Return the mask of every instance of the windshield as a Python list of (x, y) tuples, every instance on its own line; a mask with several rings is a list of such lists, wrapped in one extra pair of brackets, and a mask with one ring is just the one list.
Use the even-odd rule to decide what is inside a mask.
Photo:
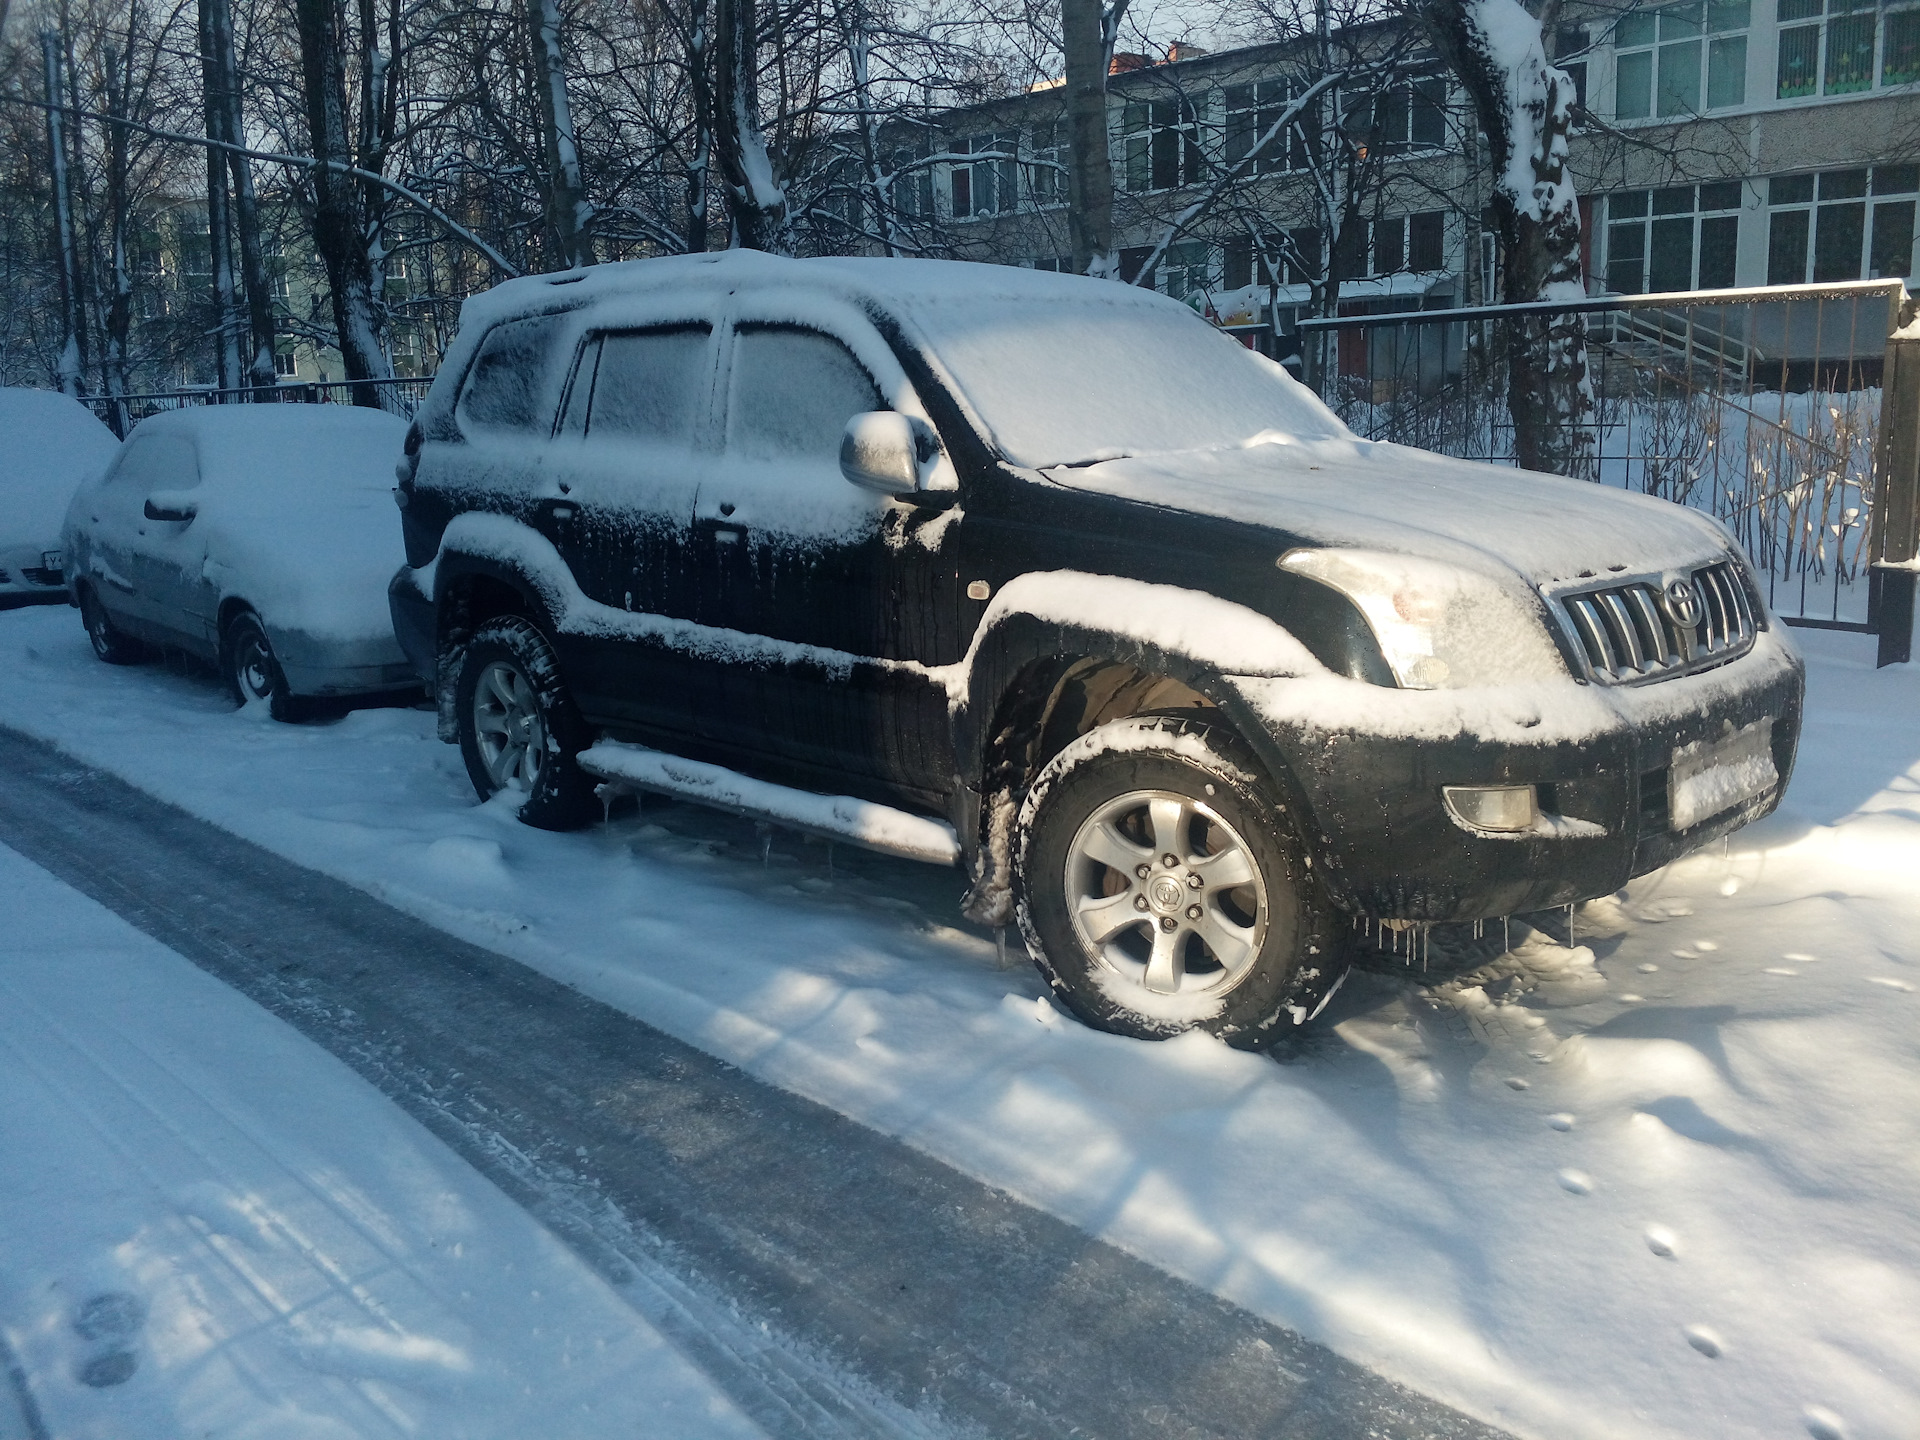
[(910, 306), (931, 350), (1009, 461), (1035, 468), (1131, 455), (1238, 444), (1269, 430), (1302, 437), (1344, 437), (1347, 429), (1305, 388), (1183, 307), (1117, 284), (1112, 297), (1075, 297), (1071, 303), (964, 296), (916, 297)]

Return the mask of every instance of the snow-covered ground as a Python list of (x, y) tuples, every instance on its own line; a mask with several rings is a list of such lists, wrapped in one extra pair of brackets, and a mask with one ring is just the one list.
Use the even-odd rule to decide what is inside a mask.
[(2, 846), (0, 882), (7, 917), (0, 953), (0, 1331), (28, 1394), (0, 1379), (0, 1437), (311, 1440), (385, 1437), (753, 1437), (761, 1432), (561, 1243), (364, 1081), (291, 1028)]
[[(1054, 1010), (1029, 969), (998, 970), (991, 939), (959, 926), (957, 874), (840, 851), (779, 836), (764, 864), (751, 827), (684, 807), (659, 807), (576, 836), (538, 833), (473, 800), (455, 751), (434, 741), (427, 712), (364, 709), (330, 725), (290, 727), (232, 708), (212, 679), (160, 666), (120, 671), (96, 663), (70, 610), (0, 615), (0, 716), (252, 840), (344, 879), (917, 1146), (1395, 1378), (1531, 1437), (1809, 1435), (1894, 1440), (1920, 1430), (1920, 927), (1920, 673), (1872, 670), (1869, 638), (1806, 631), (1812, 700), (1800, 770), (1781, 814), (1581, 915), (1578, 950), (1532, 936), (1485, 986), (1436, 989), (1363, 975), (1341, 992), (1328, 1029), (1282, 1064), (1193, 1038), (1154, 1046), (1088, 1032)], [(500, 1246), (532, 1248), (525, 1224), (448, 1161), (381, 1179), (383, 1204), (410, 1216), (451, 1190)], [(257, 1146), (303, 1145), (334, 1104), (379, 1109), (369, 1092), (317, 1059), (278, 1086), (325, 1092), (295, 1119), (261, 1103)], [(79, 1272), (101, 1247), (8, 1195), (9, 1231)], [(457, 1312), (474, 1334), (504, 1334), (507, 1291), (479, 1290)], [(123, 1198), (145, 1184), (132, 1158), (102, 1147), (94, 1184)], [(246, 1010), (180, 962), (149, 987)], [(6, 1118), (44, 1156), (74, 1144), (53, 1114), (37, 1139), (28, 1112)], [(599, 1325), (592, 1288), (579, 1279), (578, 1331)], [(200, 1053), (194, 1072), (228, 1084), (226, 1057)], [(3, 1302), (10, 1335), (32, 1314), (15, 1292)], [(391, 1117), (380, 1124), (424, 1154), (426, 1140)]]

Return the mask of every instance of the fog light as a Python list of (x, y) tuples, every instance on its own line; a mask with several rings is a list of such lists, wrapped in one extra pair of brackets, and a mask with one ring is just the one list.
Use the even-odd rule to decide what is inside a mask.
[(1453, 817), (1471, 829), (1499, 832), (1516, 832), (1531, 829), (1538, 817), (1536, 789), (1533, 785), (1518, 786), (1443, 786), (1444, 801)]

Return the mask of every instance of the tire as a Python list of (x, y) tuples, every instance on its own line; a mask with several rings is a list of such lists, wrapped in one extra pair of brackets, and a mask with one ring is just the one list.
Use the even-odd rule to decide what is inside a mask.
[(1015, 914), (1031, 956), (1057, 996), (1078, 1018), (1097, 1029), (1148, 1040), (1199, 1028), (1241, 1049), (1262, 1049), (1314, 1016), (1347, 972), (1342, 928), (1286, 812), (1243, 743), (1221, 728), (1187, 718), (1147, 715), (1102, 726), (1077, 739), (1046, 765), (1024, 798), (1013, 837)]
[(456, 684), (456, 712), (460, 750), (476, 792), (483, 801), (508, 788), (524, 793), (517, 812), (520, 821), (543, 830), (573, 830), (590, 823), (602, 814), (591, 777), (580, 769), (575, 759), (592, 737), (567, 689), (551, 646), (539, 629), (521, 616), (503, 616), (485, 623), (470, 641), (461, 660)]
[(122, 665), (135, 664), (145, 658), (145, 649), (139, 642), (121, 632), (113, 623), (105, 608), (91, 587), (87, 585), (78, 592), (81, 616), (94, 652), (99, 659), (109, 664)]
[(291, 722), (300, 718), (298, 699), (290, 693), (285, 677), (260, 618), (251, 610), (238, 610), (222, 625), (219, 652), (222, 673), (239, 706), (252, 702), (266, 701), (272, 719)]

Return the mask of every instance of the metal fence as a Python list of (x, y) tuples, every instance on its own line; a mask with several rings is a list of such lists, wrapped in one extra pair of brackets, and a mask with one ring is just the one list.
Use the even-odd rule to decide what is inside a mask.
[(122, 396), (87, 396), (84, 401), (122, 437), (138, 421), (160, 413), (204, 405), (254, 403), (315, 403), (354, 404), (369, 396), (380, 408), (409, 419), (431, 386), (433, 376), (356, 381), (288, 382), (265, 388), (222, 389), (210, 387), (133, 394)]
[[(1792, 621), (1865, 630), (1873, 627), (1869, 566), (1886, 557), (1876, 507), (1884, 465), (1882, 384), (1907, 291), (1896, 280), (1595, 299), (1583, 302), (1347, 316), (1298, 324), (1303, 346), (1318, 345), (1323, 397), (1357, 433), (1471, 459), (1513, 464), (1513, 431), (1506, 400), (1510, 347), (1523, 343), (1520, 317), (1583, 314), (1594, 405), (1585, 434), (1589, 479), (1700, 508), (1727, 523), (1761, 571), (1771, 607)], [(1920, 424), (1920, 415), (1901, 413), (1896, 424)]]

